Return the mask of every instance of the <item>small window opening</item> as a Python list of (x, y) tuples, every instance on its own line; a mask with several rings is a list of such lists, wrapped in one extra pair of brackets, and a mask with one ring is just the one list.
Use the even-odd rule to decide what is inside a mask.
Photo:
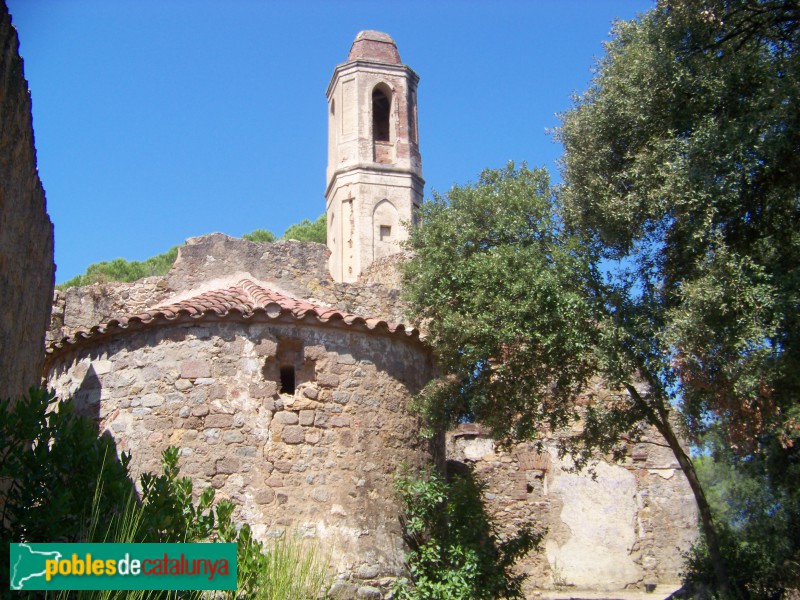
[(295, 368), (291, 365), (280, 366), (280, 376), (281, 386), (280, 393), (285, 394), (295, 394)]
[(386, 94), (380, 89), (377, 88), (373, 90), (372, 97), (373, 121), (373, 137), (374, 141), (383, 142), (390, 142), (390, 101)]
[(530, 494), (534, 492), (534, 486), (529, 483), (526, 486), (526, 490), (528, 494)]
[(380, 228), (380, 240), (383, 241), (388, 241), (391, 236), (391, 226), (387, 226), (381, 225)]

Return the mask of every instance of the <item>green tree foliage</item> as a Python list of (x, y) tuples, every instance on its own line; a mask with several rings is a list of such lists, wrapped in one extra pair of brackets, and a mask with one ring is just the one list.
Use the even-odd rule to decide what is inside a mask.
[(281, 239), (289, 240), (308, 241), (324, 244), (327, 243), (326, 214), (322, 214), (316, 221), (312, 222), (307, 219), (305, 219), (299, 223), (290, 226), (285, 232)]
[(149, 258), (144, 261), (130, 261), (120, 258), (107, 262), (94, 263), (88, 267), (85, 274), (77, 276), (59, 285), (59, 289), (89, 285), (94, 283), (113, 282), (131, 282), (145, 277), (166, 275), (176, 260), (179, 248), (175, 246), (165, 253)]
[[(669, 333), (675, 311), (658, 303), (655, 289), (637, 288), (639, 280), (630, 281), (630, 268), (622, 264), (620, 276), (602, 262), (605, 257), (596, 244), (570, 230), (558, 216), (545, 172), (509, 167), (502, 171), (484, 171), (477, 185), (453, 188), (446, 198), (438, 197), (422, 206), (422, 227), (411, 233), (411, 245), (417, 256), (407, 267), (407, 290), (417, 318), (425, 323), (448, 377), (429, 385), (420, 405), (429, 418), (450, 423), (466, 417), (489, 425), (500, 437), (535, 438), (544, 427), (555, 431), (581, 421), (582, 434), (560, 439), (563, 450), (572, 453), (579, 467), (586, 464), (596, 450), (621, 456), (626, 441), (640, 438), (643, 422), (655, 427), (668, 443), (691, 485), (702, 513), (713, 561), (718, 567), (722, 561), (709, 507), (691, 461), (674, 429), (673, 404), (683, 384)], [(626, 392), (586, 398), (583, 393), (593, 375), (602, 375), (610, 389)], [(725, 565), (721, 564), (721, 587), (727, 592)]]
[(515, 562), (539, 544), (542, 536), (524, 528), (514, 538), (501, 542), (484, 511), (481, 496), (481, 487), (470, 474), (456, 475), (448, 482), (435, 472), (416, 474), (401, 470), (395, 478), (395, 490), (402, 504), (404, 532), (410, 549), (407, 560), (412, 579), (410, 584), (398, 584), (395, 590), (396, 597), (406, 600), (489, 600), (497, 598), (524, 598), (520, 589), (525, 575), (513, 574), (512, 569)]
[[(800, 132), (797, 3), (764, 0), (665, 1), (636, 21), (617, 24), (590, 88), (565, 115), (556, 136), (564, 145), (564, 185), (554, 202), (543, 173), (525, 169), (483, 172), (477, 185), (460, 187), (422, 207), (422, 227), (410, 236), (416, 256), (407, 269), (407, 289), (416, 317), (426, 324), (449, 377), (429, 386), (421, 405), (430, 418), (474, 418), (490, 425), (499, 436), (535, 437), (544, 424), (555, 430), (580, 419), (583, 434), (563, 441), (582, 466), (593, 449), (619, 454), (621, 440), (638, 438), (642, 422), (653, 425), (668, 443), (690, 484), (699, 507), (715, 580), (721, 595), (746, 594), (750, 588), (730, 586), (711, 510), (694, 468), (673, 428), (680, 419), (696, 438), (711, 424), (719, 427), (740, 456), (752, 461), (786, 513), (792, 548), (786, 553), (796, 565), (800, 543), (796, 506), (800, 437), (798, 327), (800, 296)], [(593, 373), (602, 376), (610, 389), (624, 392), (582, 399), (581, 390)], [(777, 584), (798, 587), (796, 575)]]
[[(644, 361), (636, 367), (651, 375), (664, 391), (673, 391), (694, 437), (713, 424), (740, 457), (749, 458), (784, 510), (798, 483), (786, 478), (787, 467), (800, 463), (800, 311), (800, 110), (800, 9), (795, 1), (761, 0), (664, 1), (637, 21), (618, 24), (590, 88), (564, 116), (557, 137), (565, 145), (563, 203), (566, 222), (610, 265), (609, 306), (630, 337), (626, 341)], [(800, 516), (795, 499), (789, 519), (795, 565), (800, 561)], [(797, 569), (783, 584), (798, 587), (800, 579)], [(753, 519), (768, 507), (753, 507)]]
[[(775, 485), (769, 474), (774, 467), (764, 464), (780, 456), (773, 452), (764, 452), (743, 456), (731, 449), (726, 440), (726, 435), (715, 426), (703, 438), (703, 454), (694, 461), (698, 474), (705, 487), (716, 520), (720, 528), (722, 551), (730, 566), (729, 571), (734, 584), (752, 598), (781, 598), (785, 587), (800, 576), (800, 564), (796, 558), (797, 516), (800, 512), (800, 495), (796, 486)], [(689, 583), (714, 588), (713, 571), (706, 544), (700, 543), (690, 554), (685, 576)], [(800, 465), (783, 464), (788, 480), (796, 482), (800, 479)]]
[(266, 243), (270, 243), (275, 241), (275, 235), (271, 231), (262, 229), (257, 229), (252, 232), (247, 234), (243, 234), (242, 238), (253, 242)]

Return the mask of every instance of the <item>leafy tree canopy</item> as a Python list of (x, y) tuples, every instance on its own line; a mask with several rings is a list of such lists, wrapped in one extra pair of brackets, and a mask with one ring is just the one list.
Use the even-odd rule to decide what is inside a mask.
[(242, 238), (250, 241), (262, 243), (270, 243), (275, 241), (276, 237), (271, 231), (262, 229), (257, 229), (252, 232), (247, 234), (243, 234)]
[(642, 348), (649, 346), (653, 369), (663, 378), (673, 373), (694, 432), (699, 434), (710, 417), (723, 420), (731, 442), (745, 452), (753, 449), (759, 436), (774, 429), (775, 419), (789, 418), (797, 426), (800, 279), (800, 110), (800, 61), (797, 53), (800, 10), (796, 2), (741, 0), (692, 1), (664, 2), (637, 22), (618, 23), (590, 90), (575, 100), (575, 107), (564, 115), (556, 137), (565, 144), (563, 204), (567, 221), (603, 258), (615, 261), (614, 283), (627, 301), (633, 298), (643, 317), (636, 335)]
[[(620, 451), (620, 441), (637, 438), (641, 419), (657, 428), (670, 446), (696, 495), (720, 592), (732, 593), (716, 537), (712, 514), (699, 479), (674, 430), (676, 407), (696, 437), (714, 422), (742, 456), (768, 451), (771, 463), (787, 466), (800, 461), (800, 411), (798, 407), (798, 306), (800, 302), (800, 132), (797, 3), (749, 0), (665, 1), (636, 21), (617, 24), (589, 91), (575, 99), (555, 135), (564, 145), (563, 186), (553, 199), (544, 172), (510, 168), (484, 172), (477, 185), (458, 187), (422, 206), (422, 227), (411, 235), (410, 245), (417, 255), (407, 269), (407, 289), (416, 317), (425, 323), (449, 377), (430, 386), (421, 404), (430, 418), (474, 418), (491, 426), (498, 435), (535, 436), (543, 426), (555, 429), (580, 420), (583, 434), (563, 442), (585, 464), (591, 449)], [(612, 393), (590, 394), (591, 376), (601, 376)], [(774, 469), (770, 481), (775, 485), (788, 485)]]
[(322, 214), (316, 221), (312, 222), (307, 219), (305, 219), (299, 223), (289, 226), (281, 239), (304, 241), (309, 241), (323, 244), (327, 244), (326, 214)]

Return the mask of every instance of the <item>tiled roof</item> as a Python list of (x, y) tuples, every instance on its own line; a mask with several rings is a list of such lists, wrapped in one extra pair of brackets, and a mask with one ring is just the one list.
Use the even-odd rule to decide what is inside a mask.
[(47, 346), (48, 359), (54, 358), (60, 351), (92, 339), (111, 336), (128, 330), (174, 323), (182, 321), (198, 321), (211, 318), (229, 317), (249, 319), (258, 316), (264, 316), (271, 320), (286, 317), (320, 323), (342, 323), (348, 326), (357, 327), (361, 326), (371, 330), (404, 337), (419, 338), (419, 330), (400, 324), (395, 324), (376, 318), (367, 318), (314, 304), (279, 293), (249, 279), (244, 279), (232, 286), (202, 293), (190, 298), (135, 314), (113, 319), (88, 329), (80, 329), (72, 335), (53, 342)]

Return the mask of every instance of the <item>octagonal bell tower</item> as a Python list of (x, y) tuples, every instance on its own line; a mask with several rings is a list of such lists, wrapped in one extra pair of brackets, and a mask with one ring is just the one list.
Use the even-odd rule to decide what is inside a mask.
[(404, 223), (414, 223), (423, 195), (423, 185), (417, 126), (417, 86), (419, 78), (411, 68), (402, 64), (395, 43), (389, 35), (374, 31), (362, 31), (356, 37), (346, 62), (336, 67), (327, 91), (329, 123), (327, 183), (326, 193), (327, 245), (331, 252), (330, 272), (336, 282), (353, 282), (374, 260), (400, 251), (399, 242), (409, 237)]

